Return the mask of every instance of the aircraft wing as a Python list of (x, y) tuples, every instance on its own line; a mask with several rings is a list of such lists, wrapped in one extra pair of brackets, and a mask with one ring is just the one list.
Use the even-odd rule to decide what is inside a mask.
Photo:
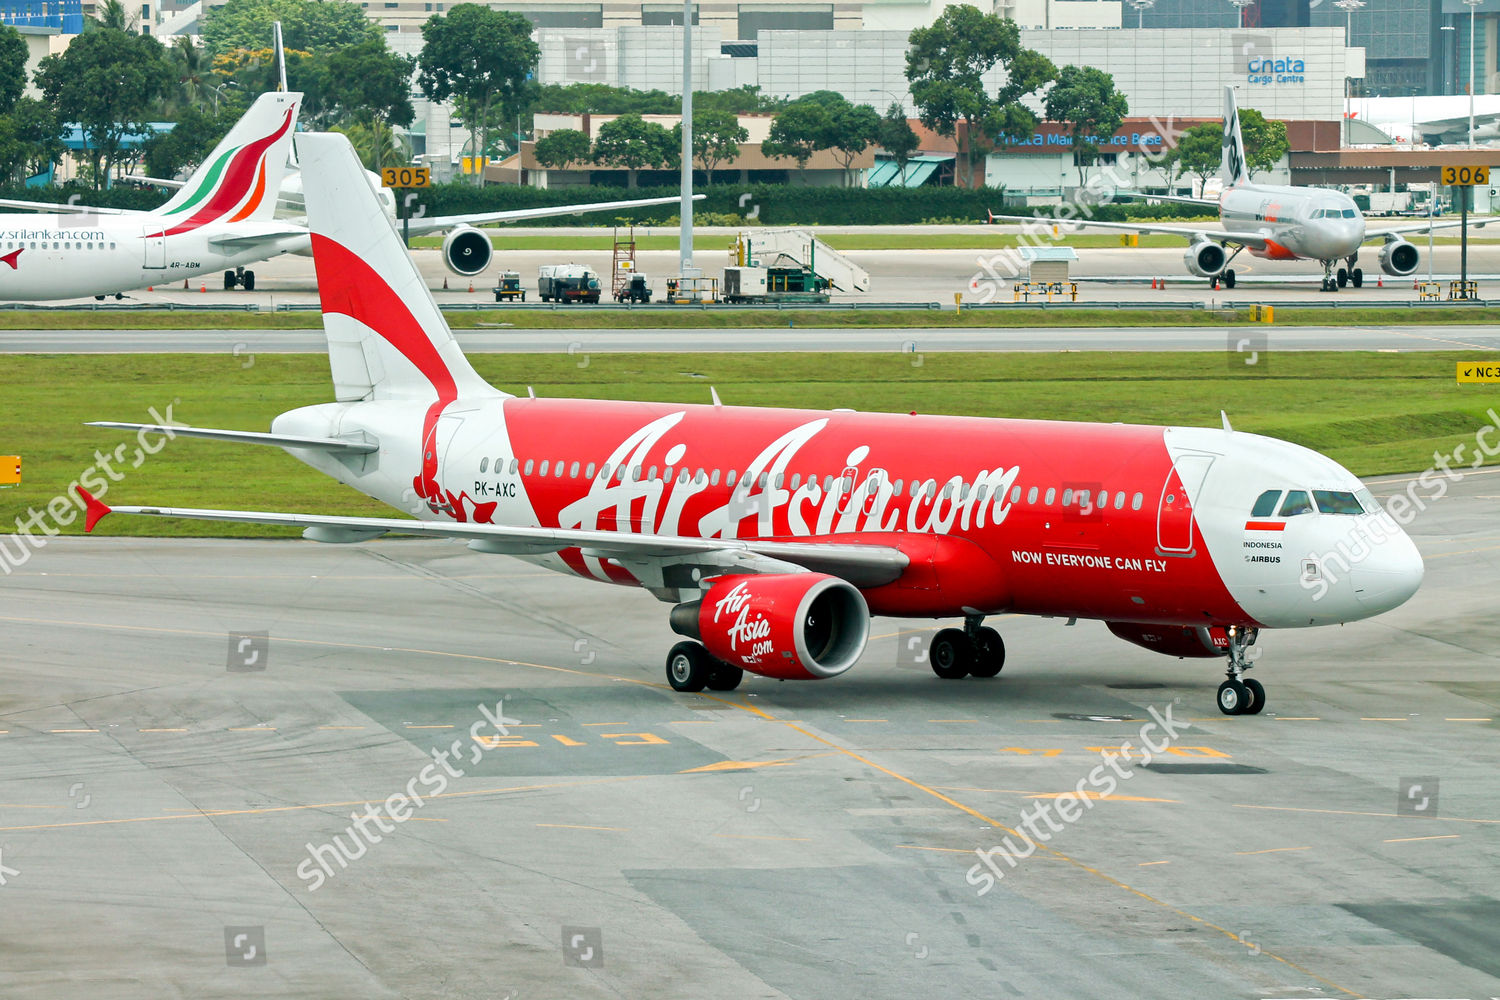
[(144, 211), (91, 206), (74, 203), (59, 203), (41, 202), (13, 199), (0, 199), (0, 207), (60, 214), (85, 214), (119, 216), (137, 215), (142, 216), (152, 214)]
[[(1410, 233), (1424, 233), (1430, 230), (1454, 229), (1463, 226), (1462, 221), (1445, 219), (1441, 221), (1416, 223), (1377, 230), (1367, 230), (1365, 237), (1366, 241), (1384, 237), (1388, 235), (1402, 235)], [(1467, 224), (1472, 228), (1483, 228), (1488, 225), (1500, 223), (1500, 217), (1484, 217), (1476, 219), (1472, 217)]]
[[(1092, 220), (1057, 220), (1054, 224), (1075, 229), (1086, 228), (1097, 228), (1136, 233), (1156, 233), (1178, 236), (1193, 242), (1201, 239), (1222, 243), (1244, 246), (1251, 249), (1263, 249), (1266, 245), (1266, 234), (1259, 232), (1239, 232), (1203, 227), (1164, 225), (1149, 223), (1121, 223)], [(990, 213), (989, 219), (992, 223), (997, 220), (1038, 225), (1044, 227), (1049, 225), (1046, 219), (1033, 216), (1009, 216)]]
[[(463, 215), (411, 218), (410, 233), (414, 236), (450, 229), (463, 225), (476, 226), (499, 222), (510, 222), (566, 215), (579, 215), (584, 213), (679, 203), (680, 195), (664, 197), (532, 208)], [(706, 195), (698, 194), (693, 196), (694, 201), (702, 200)]]
[(357, 455), (373, 453), (379, 449), (377, 444), (349, 439), (311, 437), (184, 426), (174, 426), (103, 421), (90, 421), (85, 426), (141, 431), (173, 437), (183, 437), (325, 451), (335, 454)]
[(878, 544), (769, 541), (642, 534), (579, 529), (560, 529), (465, 522), (430, 522), (411, 519), (323, 515), (257, 511), (138, 506), (108, 507), (80, 486), (75, 489), (86, 505), (86, 530), (90, 532), (101, 518), (112, 512), (135, 515), (260, 524), (303, 528), (305, 537), (323, 541), (356, 542), (390, 533), (432, 538), (451, 538), (483, 543), (481, 551), (506, 554), (535, 554), (578, 548), (587, 556), (638, 564), (700, 562), (721, 566), (721, 572), (787, 571), (788, 565), (839, 576), (860, 587), (877, 586), (896, 580), (907, 567), (909, 558), (896, 547)]

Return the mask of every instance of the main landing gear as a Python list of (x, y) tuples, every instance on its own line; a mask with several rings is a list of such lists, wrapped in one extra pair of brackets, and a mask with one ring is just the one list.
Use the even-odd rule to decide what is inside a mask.
[(1351, 284), (1356, 288), (1361, 288), (1363, 283), (1363, 270), (1355, 266), (1357, 256), (1350, 256), (1347, 260), (1347, 267), (1339, 267), (1335, 270), (1336, 260), (1325, 260), (1321, 262), (1324, 269), (1324, 274), (1321, 290), (1327, 292), (1335, 292)]
[(253, 291), (255, 287), (255, 274), (254, 270), (248, 270), (241, 266), (231, 270), (225, 270), (223, 277), (224, 290), (228, 291), (232, 290), (238, 286), (247, 291)]
[(979, 615), (966, 616), (964, 629), (948, 628), (937, 631), (929, 647), (929, 659), (934, 673), (941, 679), (960, 679), (967, 675), (983, 678), (995, 677), (1002, 670), (1005, 659), (1005, 647), (1000, 634), (993, 628), (981, 625), (983, 618)]
[(673, 646), (666, 659), (666, 671), (668, 682), (674, 690), (691, 693), (700, 692), (706, 688), (717, 691), (731, 691), (738, 687), (743, 678), (744, 671), (721, 661), (712, 656), (700, 642), (685, 640)]
[(1260, 714), (1266, 705), (1266, 694), (1262, 685), (1256, 680), (1243, 677), (1244, 672), (1250, 668), (1246, 653), (1256, 640), (1259, 630), (1232, 626), (1227, 629), (1229, 642), (1229, 662), (1227, 670), (1228, 678), (1219, 687), (1217, 700), (1221, 712), (1227, 715)]

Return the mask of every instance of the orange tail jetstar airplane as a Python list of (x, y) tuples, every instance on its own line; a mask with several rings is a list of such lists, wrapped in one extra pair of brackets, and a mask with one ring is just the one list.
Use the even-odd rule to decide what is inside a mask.
[[(311, 540), (349, 543), (389, 533), (464, 540), (476, 551), (513, 556), (588, 581), (638, 587), (670, 605), (670, 626), (684, 637), (666, 656), (666, 678), (677, 691), (732, 690), (749, 673), (777, 679), (827, 679), (853, 668), (866, 646), (872, 614), (964, 622), (935, 634), (931, 665), (939, 678), (994, 677), (1006, 662), (1002, 637), (983, 620), (1000, 612), (1103, 620), (1122, 639), (1165, 654), (1219, 659), (1227, 672), (1217, 700), (1225, 714), (1259, 713), (1266, 692), (1245, 674), (1259, 630), (1350, 622), (1395, 608), (1416, 592), (1424, 567), (1416, 549), (1353, 474), (1307, 448), (1227, 429), (885, 414), (702, 405), (516, 397), (489, 385), (469, 366), (370, 187), (347, 140), (338, 134), (300, 139), (310, 224), (336, 401), (282, 413), (266, 432), (174, 427), (174, 435), (271, 445), (415, 518), (130, 506), (117, 513), (296, 526)], [(1302, 554), (1330, 551), (1353, 531), (1374, 539), (1366, 558), (1336, 577)], [(91, 529), (111, 509), (83, 492)]]
[[(1368, 230), (1363, 214), (1348, 195), (1319, 188), (1256, 184), (1250, 181), (1233, 87), (1226, 87), (1221, 177), (1224, 191), (1219, 200), (1151, 195), (1131, 195), (1155, 200), (1188, 203), (1218, 210), (1222, 228), (1070, 220), (1064, 225), (1180, 236), (1190, 241), (1183, 258), (1187, 270), (1194, 276), (1208, 279), (1211, 287), (1235, 288), (1238, 274), (1230, 265), (1242, 250), (1267, 260), (1317, 260), (1323, 267), (1322, 291), (1335, 291), (1348, 285), (1361, 288), (1365, 276), (1357, 261), (1362, 244), (1379, 238), (1384, 241), (1377, 258), (1384, 274), (1403, 278), (1415, 272), (1420, 261), (1418, 249), (1404, 238), (1404, 234), (1459, 227), (1459, 221), (1430, 222)], [(1037, 217), (990, 214), (989, 221), (1038, 223)], [(1470, 221), (1470, 227), (1483, 227), (1489, 220)]]

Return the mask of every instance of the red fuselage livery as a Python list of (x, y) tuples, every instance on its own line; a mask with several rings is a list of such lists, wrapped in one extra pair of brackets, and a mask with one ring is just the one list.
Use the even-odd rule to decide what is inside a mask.
[[(783, 679), (827, 679), (851, 668), (865, 648), (873, 615), (964, 620), (932, 637), (929, 659), (939, 677), (994, 676), (1005, 663), (1004, 642), (983, 620), (1000, 612), (1102, 620), (1117, 637), (1166, 654), (1225, 658), (1228, 677), (1218, 692), (1226, 714), (1257, 713), (1265, 704), (1264, 688), (1244, 675), (1259, 629), (1347, 622), (1381, 613), (1407, 600), (1420, 584), (1423, 563), (1413, 544), (1355, 477), (1327, 457), (1287, 442), (1221, 429), (721, 406), (585, 400), (517, 398), (491, 387), (470, 368), (340, 136), (307, 136), (302, 153), (336, 401), (280, 414), (266, 433), (175, 427), (174, 434), (273, 445), (415, 519), (150, 507), (116, 508), (127, 513), (299, 526), (314, 541), (356, 542), (390, 532), (465, 540), (475, 551), (509, 555), (593, 581), (639, 586), (671, 605), (670, 626), (685, 637), (667, 656), (667, 679), (678, 691), (733, 690), (746, 672)], [(108, 509), (90, 498), (89, 526)]]

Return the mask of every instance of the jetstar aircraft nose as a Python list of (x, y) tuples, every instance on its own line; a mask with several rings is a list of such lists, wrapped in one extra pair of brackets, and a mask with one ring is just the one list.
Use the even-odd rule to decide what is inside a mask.
[(1371, 548), (1370, 555), (1350, 568), (1350, 584), (1362, 611), (1371, 616), (1396, 608), (1416, 594), (1424, 575), (1424, 563), (1416, 547), (1409, 537), (1400, 533)]

